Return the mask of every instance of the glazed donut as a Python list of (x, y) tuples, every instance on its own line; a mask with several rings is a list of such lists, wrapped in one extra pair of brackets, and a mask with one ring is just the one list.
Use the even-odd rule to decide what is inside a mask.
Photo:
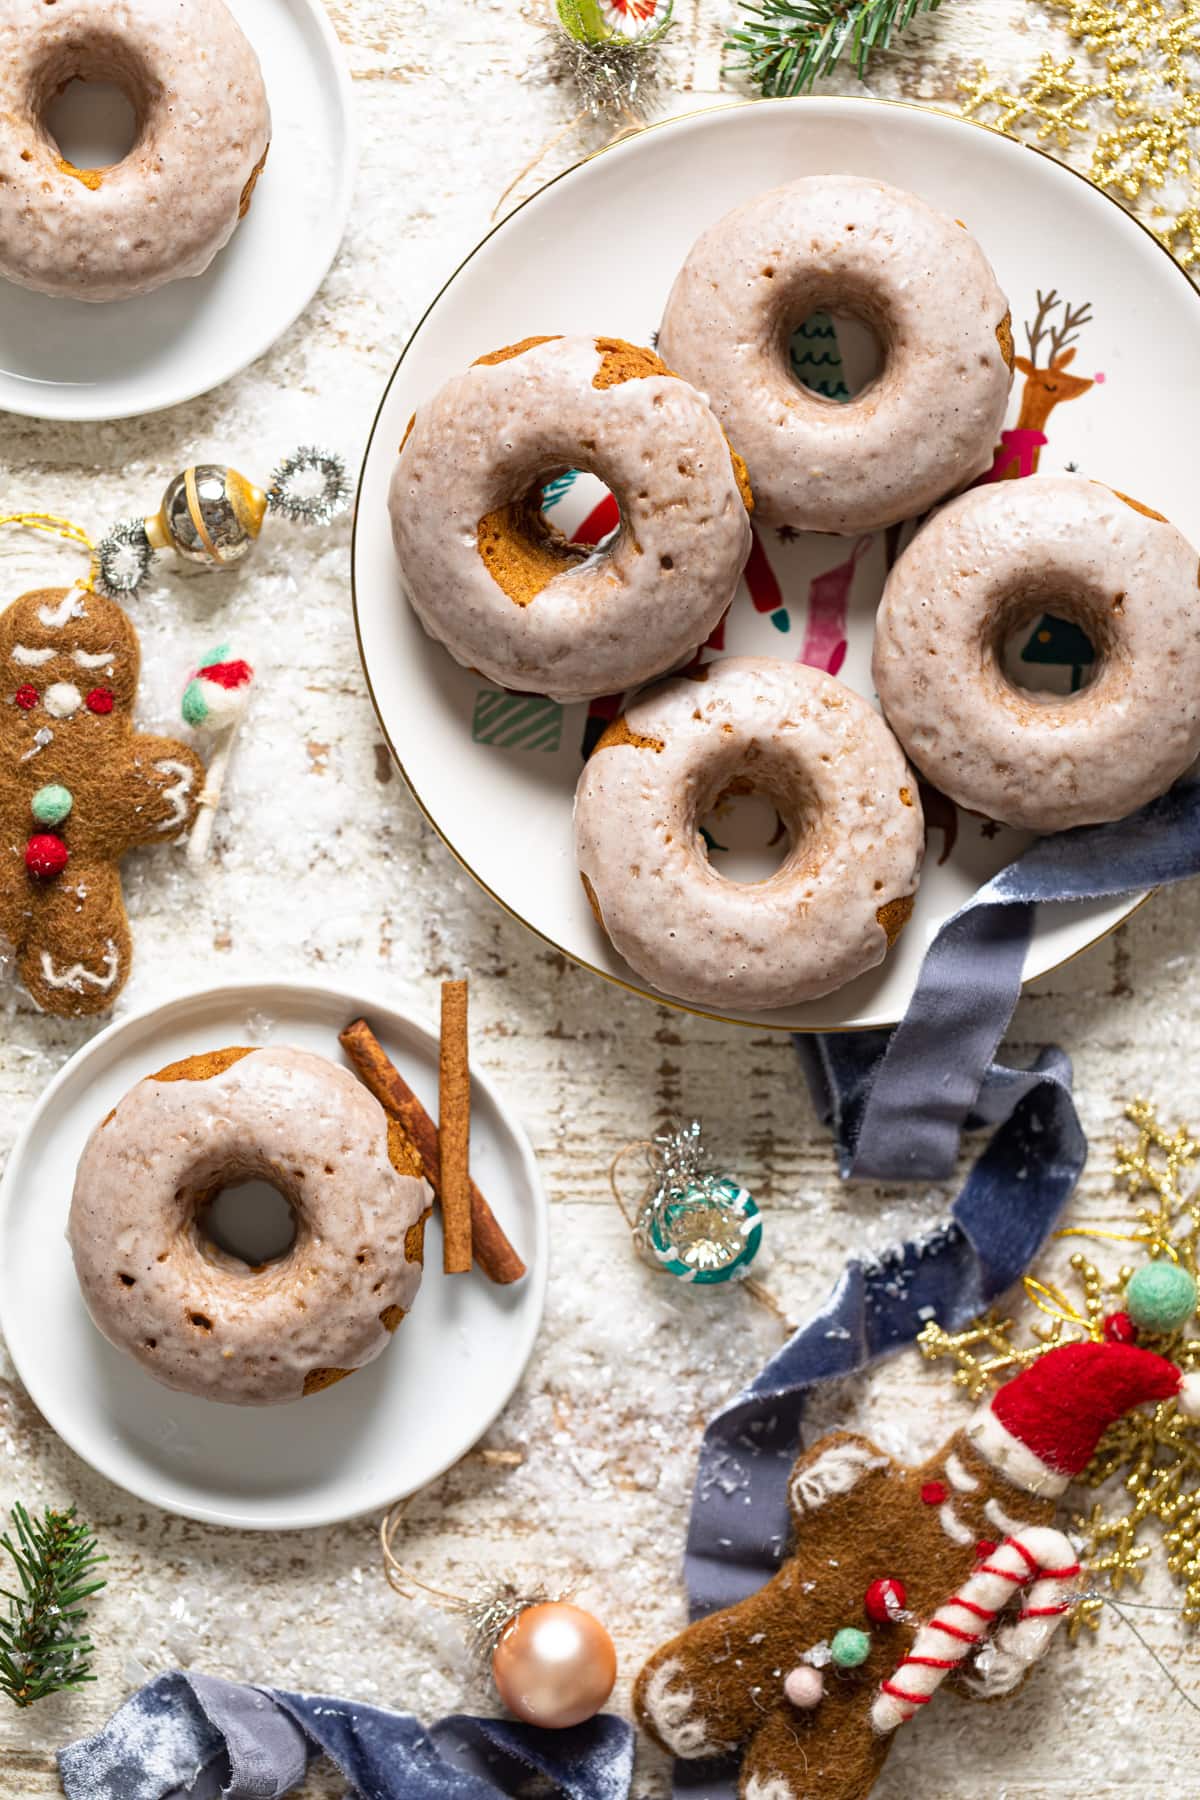
[[(1013, 351), (1008, 304), (982, 251), (965, 229), (909, 193), (851, 175), (804, 178), (763, 194), (718, 220), (694, 245), (671, 291), (658, 340), (663, 358), (705, 393), (747, 464), (762, 522), (818, 532), (857, 534), (915, 516), (989, 467), (1002, 425), (1012, 376)], [(795, 328), (818, 309), (855, 316), (874, 329), (884, 358), (880, 375), (845, 405), (802, 387), (792, 372), (788, 348)]]
[[(704, 399), (648, 351), (608, 337), (531, 338), (481, 359), (419, 409), (409, 426), (393, 476), (389, 500), (394, 543), (411, 603), (425, 630), (459, 662), (504, 687), (572, 701), (622, 691), (683, 663), (704, 642), (731, 600), (750, 547), (746, 474)], [(620, 506), (621, 529), (595, 551), (572, 547), (540, 517), (541, 491), (547, 479), (570, 468), (589, 468), (608, 485)]]
[[(78, 1167), (67, 1232), (83, 1297), (97, 1329), (165, 1386), (222, 1402), (259, 1406), (291, 1401), (326, 1387), (377, 1357), (409, 1308), (421, 1280), (424, 1220), (431, 1200), (418, 1157), (401, 1129), (349, 1071), (315, 1054), (292, 1048), (227, 1048), (189, 1057), (139, 1081), (91, 1134)], [(269, 1181), (291, 1203), (296, 1239), (284, 1255), (256, 1268), (219, 1248), (203, 1231), (204, 1209), (221, 1189), (257, 1177)]]
[[(43, 293), (97, 302), (128, 298), (206, 269), (245, 213), (270, 143), (270, 115), (257, 56), (222, 0), (12, 0), (0, 0), (0, 276)], [(126, 92), (137, 117), (137, 139), (125, 159), (107, 169), (79, 169), (64, 158), (43, 121), (53, 95), (75, 78), (112, 82)]]
[[(637, 973), (664, 992), (701, 1006), (772, 1009), (820, 997), (879, 963), (910, 915), (923, 854), (923, 820), (917, 787), (898, 745), (875, 710), (848, 686), (811, 667), (770, 659), (728, 658), (645, 692), (601, 737), (580, 778), (575, 803), (576, 856), (598, 923)], [(765, 881), (744, 885), (723, 878), (709, 863), (698, 823), (723, 793), (751, 788), (774, 801), (792, 844), (781, 867)]]
[[(1200, 643), (1197, 551), (1162, 516), (1098, 483), (1069, 475), (1041, 475), (982, 486), (950, 502), (920, 531), (888, 577), (876, 623), (873, 674), (884, 713), (914, 762), (936, 787), (964, 808), (1040, 833), (1121, 818), (1166, 790), (1200, 753)], [(1067, 697), (1027, 692), (1010, 682), (1000, 663), (1004, 643), (1046, 610), (1084, 628), (1097, 654), (1090, 685)]]

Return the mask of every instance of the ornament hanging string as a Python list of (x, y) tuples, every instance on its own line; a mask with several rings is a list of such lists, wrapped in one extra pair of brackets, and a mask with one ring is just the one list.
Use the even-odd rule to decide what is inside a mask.
[[(564, 1730), (594, 1719), (611, 1694), (617, 1673), (616, 1654), (610, 1634), (598, 1619), (572, 1602), (569, 1592), (523, 1592), (509, 1580), (473, 1598), (447, 1591), (423, 1580), (399, 1562), (393, 1546), (411, 1505), (411, 1496), (390, 1509), (379, 1527), (385, 1574), (390, 1586), (405, 1599), (414, 1600), (416, 1588), (467, 1620), (471, 1653), (481, 1663), (489, 1662), (495, 1688), (508, 1711), (528, 1724)], [(484, 1450), (480, 1457), (494, 1466), (515, 1467), (525, 1462), (521, 1453)]]
[(1087, 1317), (1076, 1309), (1062, 1290), (1052, 1284), (1047, 1284), (1027, 1274), (1023, 1280), (1026, 1296), (1034, 1306), (1050, 1317), (1066, 1324), (1081, 1327), (1088, 1337), (1100, 1337), (1103, 1333), (1094, 1329)]
[(1127, 1616), (1128, 1610), (1133, 1609), (1164, 1614), (1177, 1619), (1185, 1617), (1178, 1608), (1126, 1600), (1119, 1603), (1109, 1594), (1090, 1588), (1079, 1595), (1079, 1601), (1106, 1606), (1114, 1612), (1153, 1662), (1169, 1685), (1190, 1708), (1200, 1713), (1200, 1702), (1187, 1691), (1131, 1618)]
[[(413, 1502), (418, 1496), (414, 1494), (395, 1504), (382, 1519), (379, 1533), (385, 1576), (392, 1589), (407, 1601), (415, 1599), (412, 1589), (416, 1588), (467, 1619), (472, 1647), (476, 1654), (488, 1653), (503, 1627), (520, 1611), (549, 1597), (543, 1594), (532, 1597), (519, 1595), (516, 1589), (506, 1583), (495, 1593), (473, 1598), (439, 1588), (419, 1577), (399, 1561), (394, 1548)], [(522, 1466), (525, 1459), (521, 1453), (486, 1449), (479, 1453), (481, 1460), (494, 1467), (512, 1468)]]
[(584, 102), (571, 118), (548, 137), (505, 187), (491, 212), (491, 219), (496, 221), (510, 196), (558, 144), (587, 120), (606, 114), (619, 123), (602, 148), (607, 148), (642, 129), (646, 122), (645, 103), (659, 87), (658, 53), (673, 23), (673, 0), (668, 0), (662, 17), (629, 34), (605, 22), (597, 0), (546, 0), (545, 40), (550, 78), (572, 85)]
[(0, 527), (12, 525), (58, 537), (85, 550), (88, 556), (89, 568), (86, 576), (77, 581), (76, 585), (94, 592), (94, 578), (96, 547), (84, 529), (64, 517), (39, 511), (21, 511), (0, 516)]

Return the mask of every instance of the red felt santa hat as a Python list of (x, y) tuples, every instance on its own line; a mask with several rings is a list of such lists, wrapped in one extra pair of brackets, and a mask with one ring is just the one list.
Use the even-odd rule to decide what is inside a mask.
[(1001, 1388), (973, 1419), (967, 1431), (978, 1451), (1010, 1481), (1033, 1494), (1057, 1495), (1087, 1466), (1106, 1428), (1138, 1404), (1176, 1398), (1182, 1413), (1200, 1418), (1200, 1374), (1186, 1374), (1165, 1358), (1129, 1344), (1086, 1341), (1059, 1346), (1042, 1356)]

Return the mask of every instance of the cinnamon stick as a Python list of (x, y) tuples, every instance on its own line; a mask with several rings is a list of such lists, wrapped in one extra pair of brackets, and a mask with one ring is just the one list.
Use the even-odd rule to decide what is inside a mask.
[[(441, 1165), (439, 1133), (431, 1117), (388, 1057), (366, 1021), (359, 1018), (340, 1033), (339, 1041), (363, 1083), (389, 1114), (400, 1122), (416, 1146), (433, 1190), (440, 1199)], [(473, 1260), (490, 1280), (499, 1285), (509, 1285), (525, 1276), (526, 1268), (475, 1182), (469, 1181)]]
[(468, 988), (465, 980), (450, 980), (442, 982), (439, 1069), (439, 1093), (440, 1195), (443, 1219), (443, 1270), (448, 1274), (469, 1272), (472, 1259), (472, 1229), (469, 1188), (470, 1082), (468, 1038)]

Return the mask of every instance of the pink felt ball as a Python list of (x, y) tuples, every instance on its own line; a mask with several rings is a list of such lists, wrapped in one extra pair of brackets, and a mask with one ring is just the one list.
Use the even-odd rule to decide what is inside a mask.
[(824, 1681), (820, 1670), (807, 1665), (798, 1665), (789, 1672), (784, 1681), (785, 1697), (798, 1709), (809, 1710), (816, 1707), (823, 1696)]

